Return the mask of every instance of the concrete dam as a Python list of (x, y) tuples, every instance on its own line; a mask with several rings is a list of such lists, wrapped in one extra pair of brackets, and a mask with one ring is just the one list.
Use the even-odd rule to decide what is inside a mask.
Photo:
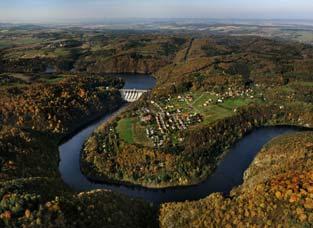
[(128, 102), (134, 102), (140, 99), (141, 96), (145, 93), (149, 91), (150, 90), (146, 90), (130, 89), (121, 89), (120, 91), (122, 98)]

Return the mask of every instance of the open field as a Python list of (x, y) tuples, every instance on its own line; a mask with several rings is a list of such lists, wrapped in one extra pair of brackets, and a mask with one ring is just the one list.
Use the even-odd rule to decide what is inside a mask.
[(127, 118), (119, 121), (116, 129), (119, 135), (126, 143), (130, 144), (135, 143), (140, 145), (149, 146), (149, 147), (153, 146), (152, 142), (150, 140), (146, 135), (145, 127), (141, 124), (139, 119), (138, 118), (134, 118), (130, 119), (131, 118)]
[(312, 45), (313, 41), (313, 31), (298, 31), (300, 32), (295, 32), (293, 35), (295, 40), (300, 41), (298, 42), (311, 43)]
[(41, 77), (39, 78), (38, 81), (50, 84), (57, 83), (64, 79), (64, 78), (68, 76), (64, 75), (51, 75), (53, 76), (49, 76)]
[[(189, 112), (196, 113), (200, 114), (203, 118), (203, 122), (200, 124), (208, 124), (213, 122), (219, 119), (224, 119), (222, 118), (228, 117), (234, 114), (234, 110), (249, 104), (253, 102), (260, 102), (260, 99), (256, 98), (241, 97), (233, 98), (229, 98), (220, 103), (217, 102), (218, 98), (215, 94), (207, 92), (196, 92), (194, 93), (187, 94), (187, 96), (192, 97), (192, 101), (188, 101), (188, 99), (184, 99), (172, 98), (170, 102), (166, 104), (169, 107), (173, 106), (175, 109), (179, 109), (183, 112)], [(209, 104), (208, 101), (213, 101)]]
[(129, 118), (127, 118), (119, 121), (117, 127), (117, 131), (121, 139), (125, 141), (125, 142), (130, 144), (134, 143), (133, 130), (133, 120)]
[(153, 145), (153, 144), (149, 138), (148, 138), (146, 134), (146, 130), (145, 126), (142, 126), (139, 121), (133, 121), (132, 125), (133, 135), (133, 141), (137, 144), (144, 145), (142, 146), (152, 147)]
[(28, 36), (22, 37), (24, 36), (18, 37), (19, 36), (12, 38), (4, 38), (0, 39), (0, 49), (12, 47), (16, 46), (29, 45), (34, 44), (38, 44), (42, 42), (42, 40), (33, 38), (31, 37), (26, 37)]

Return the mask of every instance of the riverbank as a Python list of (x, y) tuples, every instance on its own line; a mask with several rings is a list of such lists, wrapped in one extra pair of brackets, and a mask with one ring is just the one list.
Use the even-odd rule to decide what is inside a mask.
[[(3, 95), (0, 100), (0, 112), (1, 116), (0, 137), (0, 226), (16, 227), (21, 225), (28, 226), (40, 226), (72, 227), (76, 226), (87, 227), (91, 224), (100, 226), (104, 224), (121, 226), (127, 224), (128, 227), (153, 227), (156, 222), (154, 206), (140, 200), (132, 200), (119, 194), (104, 190), (90, 191), (77, 195), (76, 191), (70, 188), (62, 180), (58, 167), (60, 159), (59, 155), (58, 144), (103, 114), (110, 113), (123, 104), (114, 80), (92, 77), (72, 77), (53, 84), (40, 84), (28, 85), (22, 88), (2, 88)], [(108, 91), (102, 89), (108, 86), (113, 87)], [(13, 114), (7, 115), (10, 110), (14, 110)], [(10, 120), (17, 122), (12, 126)], [(117, 85), (121, 81), (117, 80)]]
[[(85, 146), (82, 155), (82, 172), (91, 180), (98, 183), (102, 182), (116, 184), (121, 184), (129, 186), (141, 186), (154, 189), (167, 188), (178, 186), (190, 186), (198, 184), (206, 180), (214, 171), (228, 149), (239, 140), (254, 129), (263, 126), (274, 126), (289, 125), (306, 128), (313, 126), (312, 106), (304, 106), (300, 104), (292, 104), (288, 106), (274, 105), (267, 105), (253, 104), (240, 109), (232, 116), (221, 120), (207, 126), (199, 126), (183, 133), (185, 141), (182, 151), (178, 154), (166, 155), (173, 157), (173, 165), (170, 167), (166, 166), (160, 171), (167, 174), (169, 179), (155, 182), (153, 181), (147, 182), (145, 177), (152, 177), (150, 172), (140, 174), (141, 178), (133, 178), (140, 175), (135, 172), (130, 177), (128, 168), (133, 170), (132, 166), (126, 166), (130, 162), (138, 156), (144, 157), (148, 155), (153, 158), (154, 151), (149, 152), (149, 148), (145, 148), (134, 145), (130, 146), (123, 145), (123, 151), (132, 156), (131, 160), (121, 163), (121, 150), (117, 154), (109, 152), (102, 156), (110, 156), (104, 159), (100, 154), (90, 153), (87, 148), (97, 144), (96, 138), (103, 137), (103, 132), (107, 132), (106, 135), (109, 135), (109, 129), (113, 129), (112, 123), (103, 126), (96, 131), (87, 142), (88, 147)], [(125, 164), (126, 167), (119, 166), (120, 170), (116, 170), (113, 166), (105, 166), (105, 161), (111, 162), (113, 158), (114, 164)], [(185, 166), (184, 172), (171, 168), (176, 164)], [(102, 167), (90, 161), (90, 158), (95, 159), (100, 159)], [(163, 152), (158, 150), (158, 160)], [(109, 172), (106, 167), (111, 167)], [(142, 163), (136, 161), (137, 165)], [(201, 172), (194, 172), (199, 169)], [(147, 164), (143, 164), (144, 169)], [(112, 137), (116, 137), (114, 133)]]
[(238, 226), (249, 227), (253, 225), (261, 226), (265, 225), (269, 226), (296, 227), (311, 226), (313, 222), (312, 211), (313, 205), (313, 201), (311, 196), (313, 191), (311, 183), (313, 179), (312, 166), (312, 158), (313, 132), (303, 132), (301, 133), (289, 134), (275, 138), (263, 147), (245, 173), (245, 178), (243, 184), (237, 187), (232, 190), (230, 196), (226, 196), (220, 193), (215, 193), (199, 201), (163, 204), (160, 211), (160, 227), (192, 227), (197, 226), (201, 227), (216, 226)]

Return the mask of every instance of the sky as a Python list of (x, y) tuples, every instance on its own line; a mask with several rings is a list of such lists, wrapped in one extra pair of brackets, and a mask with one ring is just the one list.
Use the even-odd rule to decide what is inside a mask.
[(228, 19), (232, 18), (241, 19), (313, 19), (313, 0), (0, 0), (0, 22), (21, 21), (27, 22), (31, 21), (44, 22), (59, 20), (60, 21), (72, 20), (83, 21), (89, 19), (131, 18), (205, 18)]

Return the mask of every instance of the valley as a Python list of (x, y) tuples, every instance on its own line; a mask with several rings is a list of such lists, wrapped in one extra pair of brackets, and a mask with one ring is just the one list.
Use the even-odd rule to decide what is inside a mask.
[[(11, 26), (1, 29), (0, 61), (0, 226), (82, 227), (158, 227), (225, 226), (311, 226), (313, 222), (312, 211), (312, 189), (311, 160), (313, 116), (312, 96), (313, 92), (313, 47), (307, 42), (299, 42), (292, 39), (283, 40), (253, 35), (178, 31), (110, 30), (79, 28)], [(129, 90), (136, 89), (146, 91), (128, 104), (121, 92), (123, 88)], [(229, 169), (236, 164), (236, 169)]]

